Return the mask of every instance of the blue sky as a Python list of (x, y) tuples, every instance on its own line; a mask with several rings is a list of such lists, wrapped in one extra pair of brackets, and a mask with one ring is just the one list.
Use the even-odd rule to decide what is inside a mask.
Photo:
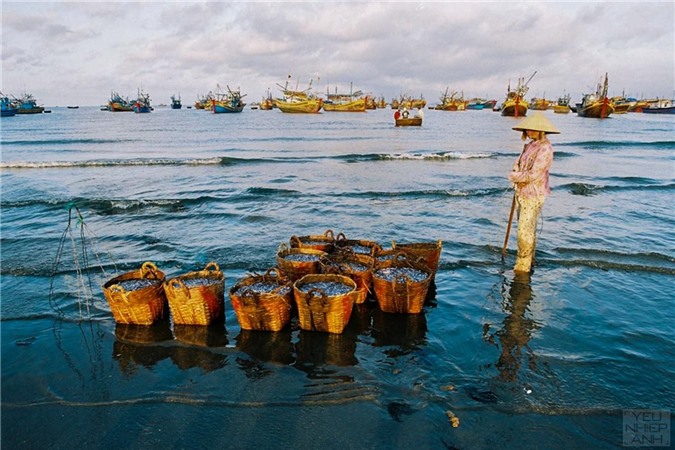
[(388, 100), (401, 94), (422, 95), (433, 105), (447, 87), (468, 97), (489, 97), (502, 101), (509, 83), (538, 71), (530, 83), (528, 96), (556, 98), (566, 92), (577, 102), (609, 73), (610, 95), (673, 98), (675, 87), (675, 5), (672, 1), (652, 2), (162, 2), (10, 2), (2, 0), (2, 91), (6, 94), (32, 93), (42, 105), (52, 106), (105, 104), (112, 89), (132, 98), (140, 87), (152, 96), (153, 104), (170, 103), (170, 95), (180, 93), (185, 104), (219, 85), (240, 88), (249, 102), (261, 99), (269, 87), (275, 96), (289, 75), (304, 88), (311, 79), (320, 92), (349, 91), (350, 85)]

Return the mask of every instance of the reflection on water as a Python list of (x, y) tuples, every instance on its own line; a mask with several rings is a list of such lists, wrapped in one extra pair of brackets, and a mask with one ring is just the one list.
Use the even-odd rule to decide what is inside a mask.
[(340, 334), (320, 332), (316, 332), (301, 330), (299, 334), (299, 339), (295, 346), (296, 352), (296, 358), (295, 367), (311, 375), (315, 368), (319, 368), (324, 365), (347, 366), (357, 365), (358, 361), (355, 355), (356, 345), (356, 340), (354, 336), (346, 334)]
[[(533, 370), (536, 366), (536, 357), (528, 344), (533, 334), (539, 327), (535, 320), (531, 319), (528, 315), (533, 297), (530, 274), (516, 274), (513, 279), (508, 290), (503, 289), (503, 299), (502, 306), (506, 315), (502, 321), (501, 328), (492, 335), (488, 334), (489, 326), (484, 327), (484, 338), (489, 342), (501, 348), (500, 354), (495, 366), (498, 371), (498, 378), (503, 381), (510, 382), (517, 381), (523, 358), (527, 358), (528, 367)], [(499, 343), (495, 342), (495, 337), (498, 339)]]
[(373, 316), (372, 335), (374, 339), (374, 347), (394, 347), (385, 351), (386, 354), (393, 357), (405, 355), (417, 350), (426, 344), (426, 339), (427, 325), (426, 316), (424, 311), (418, 314), (403, 314), (387, 313), (377, 309), (373, 309)]
[(134, 375), (140, 366), (147, 368), (151, 368), (160, 361), (169, 357), (172, 349), (160, 344), (173, 339), (169, 320), (162, 320), (148, 326), (116, 323), (115, 328), (115, 341), (113, 345), (113, 359), (118, 360), (121, 372), (128, 376)]
[[(121, 372), (125, 375), (130, 376), (135, 374), (139, 367), (150, 369), (159, 362), (168, 358), (179, 368), (183, 370), (199, 367), (206, 373), (222, 368), (227, 364), (227, 356), (211, 351), (207, 347), (225, 347), (227, 343), (226, 333), (222, 322), (205, 326), (183, 325), (175, 325), (172, 332), (169, 320), (162, 320), (148, 326), (144, 325), (116, 324), (115, 329), (115, 341), (113, 345), (113, 358), (118, 360)], [(177, 342), (182, 345), (173, 345)]]
[(266, 363), (272, 363), (288, 365), (294, 361), (293, 348), (291, 341), (291, 330), (284, 330), (276, 332), (265, 331), (247, 330), (242, 329), (239, 335), (235, 338), (237, 348), (259, 362)]
[(205, 347), (225, 347), (228, 343), (224, 326), (224, 322), (222, 319), (207, 325), (184, 325), (174, 324), (174, 335), (177, 340), (184, 343), (196, 346)]

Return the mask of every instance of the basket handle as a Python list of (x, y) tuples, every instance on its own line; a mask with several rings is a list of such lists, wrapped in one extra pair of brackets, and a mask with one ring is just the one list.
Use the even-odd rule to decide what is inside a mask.
[(302, 246), (302, 242), (300, 238), (296, 235), (294, 235), (290, 237), (290, 243), (292, 248), (298, 248)]
[(398, 274), (395, 278), (394, 280), (396, 284), (402, 283), (407, 285), (412, 281), (410, 277), (406, 274)]
[(342, 241), (346, 241), (347, 239), (344, 233), (342, 232), (338, 233), (338, 234), (336, 238), (336, 241), (340, 242)]
[(142, 278), (148, 278), (157, 279), (159, 278), (157, 266), (153, 263), (149, 261), (148, 261), (144, 263), (143, 264), (141, 268), (141, 274)]
[(318, 288), (313, 288), (308, 291), (306, 301), (308, 307), (310, 306), (310, 302), (312, 298), (316, 296), (321, 298), (321, 302), (323, 307), (326, 307), (328, 302), (327, 296), (323, 290)]
[(185, 291), (186, 296), (189, 298), (191, 297), (189, 289), (186, 286), (183, 281), (178, 278), (174, 278), (169, 281), (168, 284), (171, 288), (178, 291), (179, 290)]
[(256, 295), (252, 290), (248, 289), (246, 289), (240, 295), (245, 306), (251, 304), (251, 302), (255, 303), (257, 300)]
[(219, 266), (216, 262), (212, 261), (213, 262), (210, 262), (205, 266), (204, 271), (207, 271), (220, 272), (220, 270)]
[(334, 235), (333, 230), (329, 229), (327, 229), (324, 234), (324, 238), (325, 237), (329, 239), (334, 240)]
[(284, 242), (283, 242), (279, 244), (277, 251), (277, 253), (281, 253), (280, 252), (289, 250), (289, 245)]
[(120, 285), (118, 284), (114, 284), (108, 288), (111, 293), (119, 294), (125, 303), (129, 303), (126, 290)]
[(281, 273), (277, 267), (272, 267), (267, 270), (263, 276), (263, 279), (271, 278), (273, 277), (279, 279), (280, 281), (283, 277)]

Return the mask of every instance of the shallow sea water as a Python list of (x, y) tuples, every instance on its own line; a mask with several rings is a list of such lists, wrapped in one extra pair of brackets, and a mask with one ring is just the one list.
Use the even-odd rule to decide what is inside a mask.
[[(556, 152), (551, 174), (552, 195), (547, 199), (540, 225), (535, 271), (528, 280), (514, 277), (515, 227), (504, 262), (500, 256), (512, 198), (506, 176), (523, 145), (511, 119), (490, 111), (427, 111), (422, 128), (394, 128), (391, 109), (354, 114), (287, 115), (275, 110), (218, 116), (204, 111), (157, 108), (152, 114), (109, 113), (90, 107), (73, 110), (52, 107), (52, 113), (1, 119), (1, 226), (2, 447), (11, 448), (167, 448), (517, 448), (621, 448), (625, 409), (673, 410), (675, 405), (674, 283), (675, 267), (675, 142), (673, 117), (642, 114), (617, 115), (602, 121), (545, 112), (563, 133), (550, 137)], [(327, 230), (382, 244), (443, 241), (440, 265), (421, 315), (383, 314), (373, 300), (355, 307), (343, 334), (300, 331), (295, 319), (290, 329), (275, 333), (242, 331), (226, 294), (224, 321), (206, 327), (174, 325), (169, 318), (149, 327), (115, 324), (100, 285), (151, 260), (169, 277), (200, 270), (213, 260), (225, 274), (225, 293), (243, 276), (272, 268), (279, 246), (294, 236), (321, 235)]]

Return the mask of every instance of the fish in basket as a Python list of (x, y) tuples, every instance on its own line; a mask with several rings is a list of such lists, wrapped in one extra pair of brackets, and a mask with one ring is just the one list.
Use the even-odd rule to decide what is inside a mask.
[(125, 324), (150, 325), (164, 316), (167, 300), (162, 286), (165, 280), (165, 274), (161, 271), (151, 262), (144, 262), (140, 269), (123, 274), (113, 278), (102, 286), (103, 293), (110, 307), (116, 323)]
[(357, 293), (356, 283), (350, 278), (342, 275), (328, 274), (310, 274), (293, 283), (294, 297), (298, 310), (299, 325), (302, 330), (309, 331), (318, 331), (341, 334), (348, 323), (350, 318)]
[(406, 243), (398, 244), (392, 241), (392, 249), (395, 251), (402, 251), (410, 255), (423, 259), (424, 263), (428, 266), (432, 273), (432, 282), (435, 277), (439, 263), (442, 250), (442, 241), (440, 240), (434, 242), (424, 242)]
[(282, 277), (280, 271), (276, 268), (271, 268), (263, 275), (249, 275), (237, 282), (229, 291), (229, 296), (241, 328), (245, 330), (279, 331), (289, 326), (293, 302), (293, 290), (292, 285), (288, 279)]
[(283, 278), (288, 278), (292, 283), (308, 274), (316, 274), (320, 273), (320, 258), (326, 254), (326, 252), (310, 248), (290, 248), (283, 242), (279, 248), (276, 258), (277, 266)]
[(175, 277), (165, 282), (164, 287), (173, 319), (174, 324), (187, 325), (207, 325), (224, 316), (224, 292), (225, 278), (217, 263), (209, 262), (202, 271), (196, 271)]
[(341, 250), (334, 253), (326, 255), (320, 259), (321, 272), (325, 274), (335, 274), (347, 276), (356, 282), (357, 288), (357, 294), (355, 298), (355, 304), (363, 304), (372, 290), (372, 271), (374, 264), (374, 258), (366, 254), (358, 253), (354, 253), (350, 247), (346, 247)]
[(381, 310), (385, 312), (395, 313), (416, 314), (421, 313), (432, 278), (431, 270), (418, 260), (413, 260), (406, 254), (402, 252), (392, 258), (378, 263), (373, 272), (373, 285), (376, 299)]
[(291, 236), (290, 241), (291, 248), (301, 248), (319, 250), (328, 253), (332, 252), (334, 249), (335, 240), (333, 231), (329, 229), (322, 235), (295, 236)]
[(339, 233), (335, 240), (335, 246), (336, 250), (349, 249), (355, 253), (360, 254), (364, 254), (372, 256), (381, 251), (382, 251), (382, 247), (375, 241), (356, 239), (347, 239), (344, 233)]

